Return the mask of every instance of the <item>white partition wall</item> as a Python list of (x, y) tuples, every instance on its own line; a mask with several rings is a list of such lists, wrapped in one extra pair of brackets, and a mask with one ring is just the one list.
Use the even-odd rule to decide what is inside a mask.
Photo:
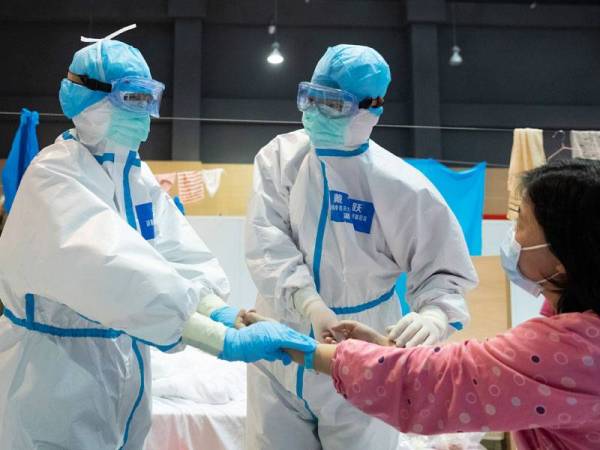
[(254, 307), (257, 292), (246, 266), (244, 255), (244, 225), (245, 219), (241, 217), (223, 216), (187, 216), (190, 223), (218, 259), (225, 271), (230, 281), (231, 287), (231, 295), (228, 301), (231, 305), (246, 309)]

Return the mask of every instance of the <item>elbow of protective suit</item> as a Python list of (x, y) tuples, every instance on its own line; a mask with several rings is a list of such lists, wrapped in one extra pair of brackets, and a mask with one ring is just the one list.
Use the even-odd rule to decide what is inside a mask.
[(224, 325), (218, 322), (214, 321), (200, 313), (194, 312), (185, 324), (182, 335), (183, 344), (190, 345), (214, 356), (217, 356), (222, 353), (224, 346), (225, 338), (228, 328)]

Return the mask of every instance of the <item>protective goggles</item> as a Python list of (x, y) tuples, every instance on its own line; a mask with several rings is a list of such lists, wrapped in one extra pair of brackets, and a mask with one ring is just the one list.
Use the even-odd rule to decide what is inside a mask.
[(132, 76), (121, 78), (110, 83), (106, 83), (83, 75), (78, 75), (69, 73), (68, 79), (73, 82), (80, 84), (91, 90), (105, 92), (108, 94), (109, 101), (116, 106), (129, 111), (141, 113), (147, 113), (154, 117), (159, 117), (159, 110), (162, 97), (165, 87), (163, 83), (155, 80)]
[(298, 109), (303, 112), (316, 107), (324, 115), (332, 118), (347, 117), (351, 116), (357, 113), (359, 109), (367, 109), (373, 107), (379, 107), (383, 105), (384, 101), (382, 97), (372, 98), (366, 98), (360, 101), (352, 93), (342, 90), (328, 87), (308, 82), (301, 82), (298, 87), (297, 104)]

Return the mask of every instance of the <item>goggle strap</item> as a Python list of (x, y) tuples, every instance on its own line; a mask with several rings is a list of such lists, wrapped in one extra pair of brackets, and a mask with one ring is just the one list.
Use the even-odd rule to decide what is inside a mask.
[(90, 90), (99, 91), (110, 93), (112, 90), (112, 85), (108, 83), (102, 82), (98, 80), (91, 78), (86, 75), (77, 75), (81, 80), (83, 85)]
[(384, 99), (380, 97), (376, 97), (378, 98), (366, 98), (361, 101), (360, 101), (358, 105), (359, 109), (367, 109), (373, 107), (378, 107), (383, 106), (384, 102)]

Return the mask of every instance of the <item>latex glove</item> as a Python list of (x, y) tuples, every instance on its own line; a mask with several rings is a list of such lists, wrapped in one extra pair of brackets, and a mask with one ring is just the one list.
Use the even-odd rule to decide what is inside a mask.
[(236, 321), (242, 312), (238, 308), (227, 305), (217, 309), (211, 312), (210, 318), (215, 321), (223, 324), (230, 328), (236, 327)]
[(438, 306), (425, 306), (419, 313), (411, 312), (398, 321), (396, 325), (385, 328), (388, 334), (388, 338), (395, 341), (397, 347), (414, 347), (418, 345), (431, 345), (440, 341), (445, 335), (448, 325), (448, 317)]
[(288, 327), (278, 323), (269, 321), (263, 321), (238, 330), (228, 328), (225, 337), (223, 348), (219, 358), (224, 360), (231, 361), (255, 362), (262, 359), (269, 361), (281, 360), (286, 365), (290, 364), (292, 358), (282, 349), (291, 349), (306, 352), (314, 352), (317, 346), (317, 342), (308, 336), (303, 335)]
[(338, 342), (340, 342), (344, 339), (344, 335), (340, 332), (336, 330), (336, 326), (339, 324), (339, 320), (333, 311), (320, 299), (307, 302), (304, 307), (306, 317), (308, 317), (311, 322), (315, 338), (320, 342), (325, 343), (329, 339), (333, 339)]

